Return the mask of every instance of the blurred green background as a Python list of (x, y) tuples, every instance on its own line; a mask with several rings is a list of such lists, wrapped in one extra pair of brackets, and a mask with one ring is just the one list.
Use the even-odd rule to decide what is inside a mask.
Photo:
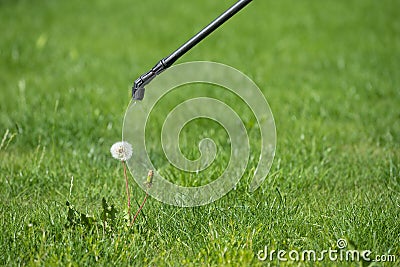
[[(144, 210), (145, 215), (134, 230), (118, 228), (113, 239), (92, 233), (85, 239), (80, 232), (65, 229), (66, 211), (65, 200), (70, 199), (81, 211), (98, 216), (102, 196), (112, 200), (122, 211), (125, 201), (121, 166), (110, 158), (109, 147), (120, 138), (123, 116), (130, 97), (130, 86), (137, 77), (175, 49), (232, 4), (234, 0), (214, 1), (134, 1), (118, 0), (114, 1), (0, 0), (0, 138), (0, 194), (2, 265), (83, 265), (98, 262), (104, 265), (151, 264), (258, 265), (256, 253), (266, 245), (273, 249), (325, 249), (336, 244), (337, 238), (346, 238), (353, 249), (371, 249), (376, 254), (393, 254), (400, 258), (400, 230), (399, 226), (400, 190), (399, 158), (400, 154), (400, 2), (391, 0), (375, 1), (278, 1), (256, 0), (182, 58), (179, 62), (198, 60), (217, 61), (237, 68), (254, 80), (267, 98), (275, 118), (277, 129), (277, 148), (274, 164), (263, 186), (253, 194), (248, 194), (244, 185), (211, 205), (190, 209), (171, 207), (150, 199)], [(134, 197), (139, 201), (143, 195), (131, 178)], [(75, 178), (73, 194), (68, 197), (71, 175)], [(249, 169), (243, 181), (251, 177)]]

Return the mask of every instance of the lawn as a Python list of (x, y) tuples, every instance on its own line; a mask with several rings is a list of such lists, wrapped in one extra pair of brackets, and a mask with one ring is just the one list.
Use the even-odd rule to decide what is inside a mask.
[[(184, 1), (180, 0), (160, 1), (117, 1), (0, 0), (0, 231), (0, 265), (87, 266), (98, 264), (107, 266), (146, 265), (230, 265), (235, 266), (279, 264), (277, 257), (261, 262), (256, 255), (262, 249), (292, 251), (336, 249), (339, 238), (347, 241), (347, 249), (372, 251), (371, 258), (381, 255), (394, 255), (397, 262), (386, 262), (385, 267), (400, 263), (400, 2), (392, 0), (284, 1), (256, 0), (177, 62), (204, 60), (224, 63), (246, 73), (259, 87), (268, 101), (275, 119), (277, 138), (275, 158), (265, 182), (253, 193), (248, 192), (247, 184), (257, 162), (259, 141), (248, 110), (234, 100), (230, 106), (240, 112), (251, 137), (252, 157), (244, 175), (235, 190), (209, 205), (187, 208), (171, 206), (149, 198), (133, 227), (126, 226), (123, 219), (126, 202), (122, 165), (111, 157), (109, 150), (112, 144), (121, 139), (123, 117), (130, 98), (130, 87), (136, 78), (184, 42), (235, 1)], [(196, 143), (205, 135), (215, 139), (219, 150), (224, 156), (226, 136), (216, 123), (201, 121), (186, 132), (183, 150), (194, 159), (199, 155)], [(110, 227), (104, 229), (102, 222), (102, 198), (115, 206), (117, 213)], [(89, 225), (71, 225), (67, 201), (86, 218), (95, 218)], [(326, 259), (322, 262), (288, 260), (281, 265), (370, 264), (366, 262), (332, 262)], [(134, 210), (146, 195), (129, 176)], [(156, 151), (153, 156), (161, 173), (167, 164), (161, 155), (162, 150), (155, 139), (153, 146)], [(225, 157), (211, 165), (210, 173), (223, 171)], [(177, 173), (176, 183), (190, 185), (192, 177)], [(159, 132), (161, 124), (153, 123), (154, 133)], [(160, 106), (160, 115), (172, 108)], [(191, 97), (193, 92), (186, 90), (180, 95)]]

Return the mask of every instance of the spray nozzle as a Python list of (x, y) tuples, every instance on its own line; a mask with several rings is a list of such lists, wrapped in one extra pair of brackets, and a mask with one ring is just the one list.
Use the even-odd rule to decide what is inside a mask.
[(132, 88), (132, 96), (134, 100), (142, 100), (144, 97), (145, 88), (143, 87), (146, 85), (152, 80), (159, 74), (167, 68), (167, 67), (164, 63), (164, 59), (158, 62), (151, 70), (146, 73), (142, 75), (137, 79), (136, 79)]

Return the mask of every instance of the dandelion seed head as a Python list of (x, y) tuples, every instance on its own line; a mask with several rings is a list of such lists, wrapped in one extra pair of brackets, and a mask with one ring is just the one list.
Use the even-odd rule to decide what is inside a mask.
[(114, 158), (122, 161), (126, 161), (130, 159), (132, 155), (132, 146), (128, 142), (122, 141), (123, 142), (118, 142), (113, 144), (110, 149), (110, 151), (112, 155)]

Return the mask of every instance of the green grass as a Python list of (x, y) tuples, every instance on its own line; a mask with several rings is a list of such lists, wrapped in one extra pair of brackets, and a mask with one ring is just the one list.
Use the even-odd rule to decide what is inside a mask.
[[(370, 249), (374, 254), (394, 254), (400, 264), (400, 2), (391, 0), (311, 1), (275, 1), (257, 0), (179, 61), (206, 60), (222, 62), (241, 70), (258, 84), (270, 104), (277, 127), (277, 150), (272, 168), (263, 186), (251, 194), (246, 191), (246, 184), (252, 171), (250, 166), (237, 189), (210, 205), (192, 208), (177, 208), (149, 199), (134, 228), (125, 227), (120, 216), (112, 233), (104, 234), (101, 227), (90, 230), (83, 227), (67, 228), (67, 199), (80, 211), (100, 218), (102, 197), (115, 204), (121, 217), (125, 202), (122, 168), (109, 154), (109, 147), (120, 138), (123, 118), (133, 80), (195, 33), (234, 1), (75, 1), (21, 1), (0, 0), (0, 136), (5, 138), (0, 150), (0, 245), (0, 265), (84, 266), (96, 263), (103, 265), (255, 265), (278, 262), (259, 262), (255, 254), (266, 245), (271, 249), (322, 250), (336, 247), (336, 239), (345, 238), (353, 249)], [(187, 131), (188, 155), (197, 156), (195, 141), (205, 134), (200, 123), (198, 131)], [(139, 203), (144, 195), (131, 178), (132, 197)], [(72, 175), (74, 179), (73, 196), (68, 196)], [(217, 163), (212, 169), (219, 172), (224, 163)]]

